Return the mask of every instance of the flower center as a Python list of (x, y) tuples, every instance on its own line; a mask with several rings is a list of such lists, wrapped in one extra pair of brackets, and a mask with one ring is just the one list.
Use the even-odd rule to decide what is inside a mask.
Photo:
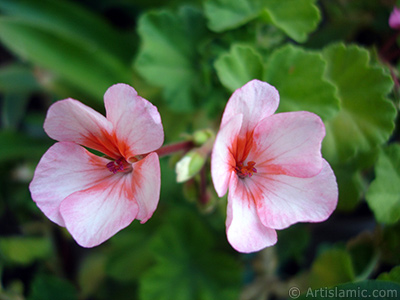
[(106, 166), (111, 173), (115, 174), (118, 172), (121, 172), (128, 171), (130, 166), (123, 157), (118, 159), (110, 162), (106, 164)]
[(235, 168), (236, 172), (239, 177), (239, 178), (244, 179), (245, 177), (249, 177), (249, 178), (253, 176), (253, 173), (257, 173), (257, 169), (254, 167), (256, 163), (253, 161), (249, 161), (246, 166), (241, 162), (237, 163), (236, 167)]

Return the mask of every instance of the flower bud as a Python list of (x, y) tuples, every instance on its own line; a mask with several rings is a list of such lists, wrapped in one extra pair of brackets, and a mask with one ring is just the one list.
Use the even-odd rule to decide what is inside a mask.
[(206, 157), (200, 149), (196, 148), (186, 153), (178, 162), (176, 166), (175, 170), (177, 174), (177, 182), (184, 182), (190, 179), (200, 171), (206, 161)]
[(211, 139), (212, 138), (214, 138), (214, 134), (212, 130), (208, 129), (203, 129), (205, 130), (201, 130), (194, 132), (193, 137), (193, 143), (197, 146), (201, 146)]

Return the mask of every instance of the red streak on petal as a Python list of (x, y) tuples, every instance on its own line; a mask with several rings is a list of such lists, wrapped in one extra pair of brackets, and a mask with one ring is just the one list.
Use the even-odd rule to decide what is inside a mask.
[(273, 164), (264, 164), (267, 166), (265, 171), (267, 174), (280, 175), (287, 175), (287, 171), (282, 166)]
[(251, 150), (253, 145), (253, 131), (249, 132), (247, 132), (245, 136), (241, 136), (237, 138), (236, 143), (233, 148), (233, 154), (237, 162), (241, 162), (245, 161)]
[(92, 149), (97, 150), (110, 157), (114, 159), (118, 159), (121, 155), (119, 149), (118, 150), (116, 139), (107, 132), (103, 130), (100, 132), (102, 132), (101, 136), (97, 136), (93, 134), (90, 134), (82, 144), (87, 147)]
[(135, 155), (140, 154), (138, 153), (132, 153), (130, 148), (126, 142), (125, 140), (117, 139), (116, 135), (115, 137), (114, 135), (114, 139), (119, 152), (125, 159), (130, 161)]
[(135, 200), (135, 189), (132, 184), (132, 176), (126, 176), (114, 177), (112, 176), (105, 179), (87, 190), (91, 191), (93, 193), (103, 194), (104, 193), (108, 193), (110, 197), (117, 197), (122, 199), (124, 198), (130, 200)]
[(118, 139), (114, 133), (111, 134), (104, 130), (101, 130), (101, 134), (102, 135), (98, 136), (91, 134), (85, 138), (87, 139), (82, 143), (86, 147), (97, 150), (101, 152), (111, 158), (116, 160), (122, 157), (126, 160), (130, 160), (130, 158), (136, 155), (130, 151), (130, 148), (124, 140)]

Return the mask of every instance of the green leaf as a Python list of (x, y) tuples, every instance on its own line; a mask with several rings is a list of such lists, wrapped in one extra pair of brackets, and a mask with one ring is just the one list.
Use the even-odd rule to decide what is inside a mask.
[(240, 270), (236, 260), (226, 253), (222, 253), (215, 249), (215, 240), (210, 234), (210, 229), (205, 227), (201, 221), (192, 213), (187, 211), (174, 214), (167, 219), (171, 222), (159, 231), (152, 248), (157, 262), (140, 280), (140, 295), (142, 300), (155, 299), (163, 300), (212, 299), (237, 299), (240, 287)]
[(82, 48), (93, 49), (93, 51), (103, 51), (128, 62), (133, 56), (132, 49), (133, 47), (131, 38), (125, 37), (118, 31), (114, 29), (103, 19), (94, 13), (70, 1), (59, 0), (55, 1), (49, 0), (34, 1), (30, 0), (2, 0), (0, 3), (0, 9), (5, 15), (17, 17), (23, 19), (28, 22), (45, 31), (51, 31), (55, 35), (71, 41), (76, 45), (81, 45)]
[(306, 41), (308, 34), (315, 30), (319, 23), (321, 16), (318, 8), (315, 4), (316, 0), (286, 0), (284, 5), (282, 5), (282, 1), (278, 0), (269, 0), (264, 10), (265, 16), (276, 26), (284, 31), (291, 38), (298, 42), (302, 42)]
[(50, 140), (46, 141), (31, 138), (25, 134), (9, 131), (0, 131), (0, 162), (23, 158), (33, 158), (35, 159), (40, 158), (51, 144)]
[(390, 272), (386, 272), (379, 275), (378, 278), (380, 280), (390, 281), (395, 282), (399, 284), (400, 284), (400, 266), (395, 266)]
[(1, 106), (2, 116), (2, 121), (4, 128), (16, 128), (19, 123), (24, 115), (26, 110), (29, 99), (28, 95), (24, 94), (16, 93), (11, 94), (6, 94), (3, 98), (3, 102)]
[(383, 273), (378, 276), (378, 279), (381, 280), (396, 282), (396, 283), (400, 284), (400, 266), (396, 266), (388, 272)]
[(286, 0), (284, 6), (280, 0), (270, 0), (266, 1), (258, 0), (238, 0), (234, 1), (226, 0), (207, 0), (204, 4), (205, 13), (208, 19), (208, 25), (211, 30), (219, 32), (237, 28), (261, 16), (266, 22), (271, 23), (285, 32), (290, 37), (298, 42), (303, 42), (307, 39), (307, 35), (317, 27), (320, 19), (320, 14), (318, 9), (315, 5), (315, 0)]
[(343, 284), (328, 288), (326, 287), (314, 290), (309, 288), (307, 291), (303, 291), (302, 295), (297, 299), (301, 300), (312, 299), (323, 300), (328, 298), (333, 300), (352, 299), (356, 300), (369, 299), (389, 300), (393, 300), (398, 299), (398, 295), (400, 294), (400, 285), (395, 283), (391, 282), (376, 280), (366, 280), (361, 282), (349, 283)]
[(204, 2), (204, 6), (205, 14), (208, 20), (208, 27), (212, 30), (218, 32), (234, 29), (243, 25), (256, 18), (260, 15), (262, 7), (262, 0), (239, 0), (235, 1), (223, 0), (208, 0)]
[(356, 277), (356, 281), (367, 280), (376, 269), (379, 258), (379, 254), (377, 250), (376, 244), (376, 240), (372, 233), (365, 231), (353, 238), (347, 243), (346, 248), (350, 254), (352, 263)]
[(393, 225), (388, 225), (383, 227), (382, 241), (379, 245), (381, 256), (381, 261), (387, 264), (398, 265), (400, 264), (400, 256), (398, 255), (400, 252), (400, 222)]
[(11, 128), (16, 129), (25, 114), (29, 98), (33, 92), (40, 91), (40, 87), (31, 70), (24, 66), (16, 64), (10, 64), (0, 68), (0, 91), (3, 95), (2, 103), (0, 103), (1, 118), (3, 127), (9, 129)]
[(295, 260), (299, 263), (303, 263), (305, 258), (304, 253), (309, 244), (310, 240), (310, 233), (303, 225), (305, 224), (297, 224), (284, 230), (278, 231), (278, 237), (279, 243), (276, 244), (278, 257), (279, 257), (279, 262), (284, 263), (291, 260)]
[(78, 278), (80, 289), (80, 291), (86, 299), (89, 295), (95, 294), (100, 288), (106, 277), (105, 268), (106, 255), (102, 253), (97, 254), (93, 254), (86, 257), (80, 265), (79, 271)]
[(346, 46), (342, 44), (334, 44), (324, 49), (323, 55), (327, 63), (326, 77), (337, 87), (341, 106), (340, 112), (332, 119), (326, 121), (326, 136), (323, 142), (323, 153), (325, 158), (332, 163), (336, 164), (345, 162), (360, 152), (366, 152), (387, 141), (393, 131), (396, 112), (394, 105), (386, 98), (393, 86), (391, 78), (381, 66), (371, 66), (369, 52), (357, 46)]
[(378, 157), (378, 160), (375, 166), (375, 178), (372, 182), (366, 194), (366, 199), (369, 206), (374, 213), (376, 220), (382, 223), (393, 224), (400, 220), (400, 144), (394, 144), (381, 151)]
[(28, 265), (39, 259), (44, 259), (48, 257), (51, 253), (52, 248), (50, 242), (47, 238), (39, 237), (22, 237), (17, 236), (13, 237), (4, 237), (0, 238), (0, 253), (3, 258), (8, 262), (14, 263), (22, 265)]
[(149, 224), (143, 225), (135, 223), (124, 230), (111, 240), (111, 248), (106, 260), (105, 269), (106, 274), (117, 281), (124, 282), (136, 282), (152, 264), (154, 261), (153, 255), (149, 249), (149, 245), (152, 241), (152, 233), (149, 229)]
[(344, 249), (337, 248), (327, 250), (320, 254), (313, 263), (310, 274), (310, 284), (312, 288), (317, 288), (331, 286), (355, 280), (355, 276), (350, 254)]
[(231, 47), (230, 52), (220, 55), (214, 64), (218, 76), (223, 85), (231, 91), (233, 91), (242, 86), (246, 83), (253, 79), (261, 79), (263, 72), (263, 64), (261, 56), (253, 47), (249, 46), (235, 44)]
[(336, 91), (334, 86), (323, 77), (326, 68), (326, 64), (320, 53), (308, 51), (292, 45), (287, 45), (273, 52), (268, 59), (264, 76), (264, 80), (276, 87), (280, 95), (280, 99), (279, 111), (295, 111), (304, 110), (316, 113), (325, 120), (333, 117), (339, 111), (339, 101), (336, 96)]
[(335, 164), (331, 164), (337, 180), (339, 191), (339, 200), (337, 210), (350, 212), (356, 208), (360, 202), (360, 200), (364, 198), (369, 182), (368, 178), (364, 177), (365, 170), (370, 170), (375, 165), (378, 156), (379, 148), (375, 148), (371, 151), (367, 152), (361, 152), (355, 157), (345, 163)]
[(360, 170), (349, 168), (338, 166), (340, 167), (334, 167), (334, 172), (336, 176), (339, 190), (339, 199), (337, 209), (343, 211), (351, 211), (356, 208), (360, 201), (364, 191), (364, 184), (362, 175)]
[(29, 295), (26, 300), (52, 300), (56, 299), (59, 300), (78, 300), (77, 292), (74, 286), (69, 282), (63, 279), (56, 277), (48, 275), (38, 275), (33, 281)]
[(49, 28), (43, 28), (29, 20), (13, 17), (0, 17), (0, 39), (4, 45), (23, 59), (27, 60), (43, 68), (48, 69), (72, 83), (77, 87), (89, 93), (95, 98), (101, 100), (106, 89), (113, 84), (120, 82), (130, 82), (131, 75), (131, 71), (112, 55), (99, 49), (88, 47), (76, 40), (69, 39)]
[(38, 83), (31, 70), (25, 66), (20, 65), (16, 64), (11, 64), (0, 68), (0, 92), (5, 93), (12, 93), (25, 94), (40, 90), (40, 86)]
[(193, 111), (196, 92), (202, 90), (199, 86), (201, 81), (201, 70), (196, 49), (200, 40), (204, 33), (205, 27), (203, 16), (197, 10), (187, 7), (183, 7), (176, 13), (164, 10), (160, 11), (148, 12), (141, 17), (138, 22), (138, 33), (141, 38), (142, 44), (135, 62), (135, 66), (141, 75), (151, 84), (164, 88), (164, 96), (170, 108), (176, 111)]

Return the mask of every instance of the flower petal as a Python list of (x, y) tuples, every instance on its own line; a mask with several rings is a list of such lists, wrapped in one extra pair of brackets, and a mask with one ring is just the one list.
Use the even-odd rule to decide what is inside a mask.
[(246, 184), (249, 190), (257, 196), (255, 200), (258, 214), (264, 226), (276, 229), (282, 229), (298, 222), (321, 222), (325, 220), (329, 217), (336, 207), (338, 199), (338, 189), (335, 176), (329, 164), (323, 159), (323, 168), (319, 174), (310, 178), (301, 178), (282, 175), (253, 176), (251, 180), (247, 180)]
[(400, 29), (400, 9), (396, 7), (394, 7), (394, 8), (390, 15), (389, 20), (389, 26), (394, 29)]
[(47, 217), (52, 221), (61, 226), (65, 226), (64, 220), (59, 212), (59, 208), (62, 201), (68, 196), (77, 191), (86, 189), (94, 185), (112, 175), (105, 166), (110, 160), (93, 155), (82, 147), (73, 143), (65, 142), (59, 142), (50, 147), (41, 159), (35, 171), (34, 177), (29, 187), (32, 198)]
[(128, 161), (130, 157), (140, 154), (145, 154), (153, 151), (159, 148), (163, 144), (164, 136), (163, 129), (160, 116), (157, 108), (148, 101), (138, 95), (135, 89), (125, 84), (117, 84), (110, 87), (106, 92), (104, 96), (104, 100), (107, 114), (107, 119), (113, 124), (119, 148), (121, 153)]
[(102, 115), (91, 108), (74, 99), (67, 99), (56, 102), (49, 108), (44, 124), (44, 128), (47, 134), (52, 138), (61, 142), (71, 142), (85, 146), (99, 151), (113, 158), (119, 158), (119, 153), (111, 137), (112, 131), (112, 124)]
[(237, 137), (241, 127), (242, 121), (242, 116), (240, 113), (239, 115), (233, 116), (219, 131), (216, 137), (213, 148), (211, 158), (211, 173), (215, 189), (219, 197), (222, 197), (227, 191), (231, 174), (233, 169), (236, 165), (235, 158), (231, 148), (235, 147)]
[(258, 251), (266, 247), (274, 245), (277, 240), (277, 235), (275, 230), (264, 226), (258, 217), (252, 191), (249, 191), (243, 181), (237, 179), (236, 174), (232, 174), (232, 178), (229, 188), (227, 215), (226, 223), (227, 237), (229, 242), (233, 248), (240, 252), (247, 253)]
[(66, 227), (78, 244), (84, 247), (93, 247), (99, 245), (130, 224), (137, 216), (139, 208), (134, 198), (134, 190), (132, 186), (132, 173), (117, 173), (107, 179), (88, 189), (76, 192), (67, 197), (61, 204), (60, 209), (61, 214), (65, 221)]
[(241, 135), (251, 132), (261, 120), (273, 114), (279, 106), (279, 93), (274, 87), (265, 82), (257, 80), (252, 80), (234, 92), (227, 103), (221, 122), (221, 128), (234, 116), (238, 114), (243, 114), (243, 121)]
[(258, 173), (273, 174), (282, 174), (299, 177), (312, 177), (319, 173), (322, 167), (321, 142), (325, 135), (325, 128), (321, 119), (315, 114), (308, 112), (290, 112), (276, 114), (260, 122), (256, 128), (253, 135), (253, 145), (247, 160), (256, 162), (256, 166)]
[(152, 215), (157, 207), (159, 201), (161, 181), (160, 167), (159, 158), (157, 154), (153, 152), (148, 155), (143, 159), (133, 164), (132, 165), (133, 169), (132, 184), (134, 192), (134, 197), (139, 207), (139, 211), (137, 217), (137, 219), (141, 220), (141, 223), (145, 223)]

